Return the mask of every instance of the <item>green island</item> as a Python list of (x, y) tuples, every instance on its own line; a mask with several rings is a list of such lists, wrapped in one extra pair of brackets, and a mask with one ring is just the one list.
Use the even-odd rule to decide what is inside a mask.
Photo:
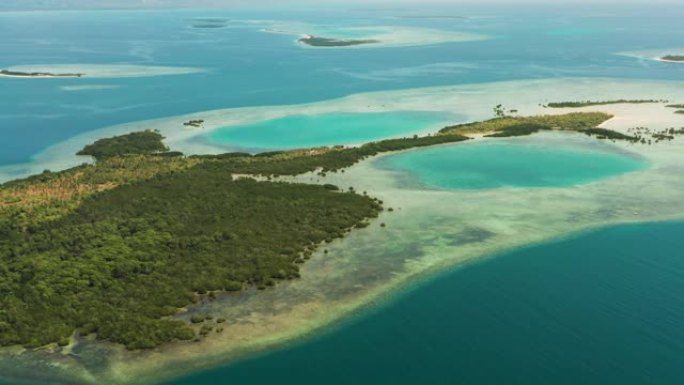
[(555, 130), (578, 131), (594, 128), (612, 118), (613, 116), (609, 114), (598, 112), (582, 112), (559, 115), (543, 115), (527, 117), (507, 116), (502, 113), (500, 109), (496, 110), (498, 117), (485, 121), (448, 126), (440, 130), (440, 134), (481, 135), (486, 135), (499, 137), (529, 135), (542, 130)]
[(49, 172), (3, 185), (0, 192), (0, 345), (38, 347), (50, 344), (67, 345), (75, 332), (81, 336), (95, 334), (97, 339), (120, 343), (131, 349), (151, 348), (172, 340), (190, 340), (206, 334), (186, 322), (170, 318), (194, 303), (217, 292), (237, 291), (250, 287), (265, 289), (278, 281), (299, 277), (298, 267), (322, 244), (343, 236), (355, 227), (363, 227), (383, 209), (379, 202), (366, 196), (339, 192), (335, 187), (235, 179), (230, 170), (236, 167), (230, 160), (156, 156), (147, 154), (149, 148), (132, 147), (123, 155), (108, 155), (121, 151), (121, 139), (112, 138), (98, 142), (96, 154), (107, 153), (93, 165), (84, 165), (57, 173)]
[(573, 108), (582, 107), (603, 105), (618, 104), (634, 104), (657, 103), (663, 103), (668, 101), (664, 100), (645, 99), (643, 100), (639, 99), (635, 100), (625, 99), (618, 99), (620, 100), (598, 101), (592, 101), (588, 100), (584, 101), (576, 101), (554, 102), (548, 103), (545, 107), (556, 108)]
[(660, 59), (664, 61), (675, 62), (684, 62), (684, 55), (664, 55), (666, 56), (662, 56)]
[(216, 18), (194, 18), (193, 21), (192, 28), (199, 29), (214, 29), (225, 28), (228, 23), (228, 19)]
[(190, 120), (186, 122), (183, 123), (184, 126), (189, 127), (198, 128), (200, 127), (204, 124), (204, 120), (202, 119), (197, 119), (195, 120)]
[(0, 76), (17, 77), (76, 77), (80, 78), (86, 75), (82, 73), (61, 73), (39, 72), (24, 72), (7, 70), (3, 69), (4, 70), (0, 70)]
[(299, 42), (312, 46), (317, 47), (344, 47), (380, 43), (380, 40), (370, 39), (339, 39), (320, 37), (309, 35), (306, 36), (301, 38), (300, 37)]
[(342, 192), (337, 186), (282, 182), (243, 176), (250, 175), (274, 176), (334, 172), (381, 153), (469, 140), (466, 134), (487, 133), (496, 136), (528, 135), (541, 130), (570, 130), (608, 138), (632, 140), (629, 136), (595, 127), (612, 116), (600, 113), (575, 113), (555, 116), (501, 117), (486, 121), (447, 127), (433, 135), (383, 140), (356, 147), (337, 146), (256, 154), (235, 153), (190, 156), (168, 151), (159, 132), (144, 131), (98, 140), (78, 153), (95, 157), (96, 162), (61, 171), (44, 173), (0, 185), (0, 346), (20, 345), (30, 348), (66, 346), (85, 336), (121, 344), (132, 350), (153, 348), (168, 342), (198, 340), (223, 330), (224, 319), (213, 319), (211, 314), (194, 314), (191, 306), (200, 301), (210, 300), (220, 293), (241, 291), (253, 288), (264, 290), (282, 281), (299, 278), (299, 266), (325, 245), (357, 229), (367, 227), (383, 210), (382, 201), (350, 191)]
[(101, 139), (85, 147), (76, 154), (79, 155), (87, 155), (92, 156), (97, 159), (130, 154), (152, 154), (165, 152), (169, 149), (162, 143), (163, 137), (159, 132), (148, 130), (147, 131), (137, 132), (110, 138)]

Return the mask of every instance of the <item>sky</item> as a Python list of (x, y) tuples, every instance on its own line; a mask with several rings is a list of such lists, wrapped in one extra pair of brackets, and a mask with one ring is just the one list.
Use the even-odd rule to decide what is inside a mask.
[[(475, 3), (480, 4), (486, 2), (512, 4), (539, 3), (549, 5), (549, 1), (544, 0), (415, 0), (286, 0), (0, 0), (0, 10), (62, 9), (117, 9), (140, 8), (162, 8), (191, 7), (200, 8), (205, 7), (258, 6), (277, 5), (281, 6), (299, 4), (311, 4), (318, 6), (325, 4), (341, 3), (347, 5), (381, 5), (414, 4), (423, 5), (427, 2), (444, 4)], [(679, 5), (682, 0), (555, 0), (551, 4), (580, 3), (597, 5), (601, 4), (623, 4), (627, 2), (632, 3), (655, 4), (675, 4)]]

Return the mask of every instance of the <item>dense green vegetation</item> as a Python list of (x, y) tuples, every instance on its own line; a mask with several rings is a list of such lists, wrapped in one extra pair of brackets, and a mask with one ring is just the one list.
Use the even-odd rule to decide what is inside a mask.
[(544, 115), (528, 117), (515, 117), (505, 116), (499, 117), (485, 121), (449, 126), (440, 130), (440, 134), (458, 134), (462, 135), (477, 134), (495, 134), (503, 132), (503, 136), (511, 136), (506, 134), (507, 129), (509, 134), (514, 133), (522, 136), (526, 130), (530, 134), (542, 129), (569, 130), (577, 131), (590, 128), (594, 128), (612, 117), (612, 115), (598, 112), (584, 112), (580, 113), (572, 113), (560, 115)]
[(384, 140), (365, 144), (359, 147), (345, 148), (339, 147), (260, 154), (253, 156), (244, 153), (192, 157), (207, 160), (221, 160), (217, 162), (204, 161), (200, 167), (209, 168), (220, 167), (233, 173), (242, 174), (281, 175), (295, 175), (318, 170), (325, 172), (336, 171), (350, 166), (365, 158), (385, 152), (396, 151), (412, 148), (464, 141), (469, 138), (459, 135), (435, 135), (431, 136)]
[(548, 130), (552, 129), (548, 126), (532, 123), (519, 123), (507, 127), (493, 134), (487, 135), (485, 136), (490, 137), (503, 137), (522, 136), (526, 136), (544, 130)]
[(556, 102), (548, 103), (546, 107), (557, 108), (568, 108), (581, 107), (601, 105), (618, 104), (637, 104), (654, 103), (658, 103), (667, 102), (664, 100), (652, 100), (654, 99), (642, 100), (618, 99), (619, 100), (601, 101), (574, 101)]
[(246, 286), (268, 287), (280, 280), (298, 277), (298, 266), (319, 244), (339, 237), (368, 218), (375, 217), (381, 209), (376, 200), (355, 194), (335, 192), (323, 186), (234, 180), (218, 161), (210, 167), (194, 167), (181, 171), (165, 173), (88, 196), (73, 210), (52, 220), (22, 223), (9, 215), (0, 215), (0, 345), (20, 344), (31, 347), (54, 343), (66, 344), (75, 329), (84, 334), (97, 333), (97, 338), (125, 344), (129, 349), (150, 348), (168, 341), (193, 339), (196, 335), (188, 323), (168, 318), (206, 293), (225, 290), (239, 290)]
[(138, 154), (139, 155), (159, 153), (169, 150), (162, 141), (164, 138), (158, 131), (147, 130), (109, 138), (101, 139), (92, 144), (86, 146), (76, 155), (89, 155), (97, 159), (109, 158), (114, 156)]
[(660, 58), (663, 59), (661, 60), (684, 62), (684, 55), (666, 55)]
[(665, 106), (669, 108), (684, 109), (684, 104), (671, 104), (669, 105)]
[(586, 134), (590, 136), (595, 136), (599, 139), (624, 140), (635, 142), (639, 141), (640, 139), (639, 137), (627, 135), (611, 130), (600, 128), (589, 128), (591, 129), (578, 130), (581, 132)]
[(155, 131), (147, 130), (148, 131), (136, 132), (119, 136), (97, 140), (95, 143), (86, 146), (76, 154), (81, 155), (89, 155), (99, 159), (116, 156), (135, 154), (149, 154), (163, 152), (169, 149), (161, 142), (164, 138), (161, 134)]

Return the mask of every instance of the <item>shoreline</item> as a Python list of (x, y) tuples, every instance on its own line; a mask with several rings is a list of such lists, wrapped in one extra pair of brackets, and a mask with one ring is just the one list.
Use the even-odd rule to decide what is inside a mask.
[[(244, 125), (296, 115), (340, 113), (361, 113), (409, 111), (419, 111), (441, 113), (455, 113), (461, 117), (451, 124), (463, 123), (491, 118), (491, 107), (508, 100), (514, 101), (504, 107), (519, 109), (519, 115), (558, 114), (573, 111), (577, 109), (548, 109), (538, 105), (554, 100), (586, 100), (591, 99), (612, 100), (622, 98), (648, 97), (654, 99), (669, 99), (675, 102), (682, 97), (680, 89), (684, 88), (684, 82), (630, 80), (610, 78), (571, 78), (567, 79), (537, 79), (482, 83), (471, 85), (454, 85), (354, 94), (340, 98), (295, 105), (281, 105), (217, 109), (161, 118), (131, 122), (102, 128), (83, 133), (65, 141), (53, 144), (39, 153), (32, 155), (30, 162), (0, 166), (0, 183), (41, 172), (45, 169), (62, 169), (76, 166), (87, 159), (72, 155), (95, 139), (149, 129), (159, 130), (166, 138), (166, 143), (171, 147), (188, 155), (199, 154), (217, 154), (225, 151), (225, 145), (213, 145), (196, 139), (201, 136), (225, 127)], [(197, 119), (205, 120), (202, 128), (186, 128), (182, 123)], [(604, 106), (597, 106), (589, 111), (602, 111)], [(536, 96), (521, 95), (519, 89)], [(600, 90), (596, 89), (597, 84), (602, 86)]]
[(18, 78), (25, 79), (29, 78), (34, 79), (57, 78), (81, 78), (86, 76), (84, 75), (12, 75), (4, 74), (0, 73), (0, 78)]
[(684, 64), (684, 60), (670, 60), (662, 58), (656, 58), (653, 60), (655, 60), (666, 63)]
[[(87, 370), (97, 381), (109, 383), (142, 383), (157, 382), (184, 372), (206, 368), (253, 356), (306, 337), (326, 332), (328, 326), (343, 325), (346, 320), (399, 295), (401, 291), (447, 269), (498, 255), (502, 252), (613, 224), (681, 219), (684, 205), (680, 192), (684, 182), (671, 177), (673, 170), (684, 170), (681, 160), (684, 141), (679, 139), (651, 147), (625, 143), (605, 144), (614, 148), (646, 157), (652, 165), (649, 169), (569, 188), (500, 189), (473, 191), (427, 191), (396, 186), (396, 173), (377, 169), (373, 164), (377, 157), (363, 161), (341, 173), (320, 177), (312, 174), (280, 179), (335, 184), (343, 188), (351, 185), (385, 201), (395, 212), (382, 214), (378, 221), (388, 223), (385, 230), (375, 224), (327, 246), (330, 252), (324, 255), (320, 250), (303, 266), (301, 280), (279, 284), (276, 289), (242, 297), (238, 306), (227, 297), (197, 307), (226, 317), (231, 320), (225, 334), (197, 344), (173, 344), (148, 352), (128, 352), (107, 344), (113, 365), (101, 372)], [(490, 105), (493, 100), (510, 100), (510, 95), (520, 95), (516, 105), (524, 115), (544, 110), (537, 105), (548, 95), (570, 100), (581, 94), (599, 98), (596, 79), (581, 81), (571, 79), (563, 81), (528, 81), (521, 91), (521, 82), (495, 83), (476, 86), (443, 87), (366, 94), (306, 105), (215, 111), (211, 117), (197, 113), (194, 117), (205, 118), (208, 127), (226, 119), (233, 121), (305, 111), (315, 113), (334, 112), (354, 105), (369, 112), (368, 102), (386, 103), (388, 111), (397, 111), (416, 104), (431, 105), (436, 109), (464, 109), (465, 119), (474, 120), (480, 115), (491, 114)], [(570, 111), (606, 111), (616, 116), (601, 126), (619, 131), (645, 124), (655, 128), (684, 124), (684, 117), (669, 113), (662, 105), (611, 105), (577, 108)], [(508, 140), (553, 145), (555, 140), (572, 140), (579, 144), (596, 142), (580, 134), (555, 133)], [(616, 80), (603, 80), (602, 94), (617, 95), (628, 89), (641, 96), (652, 82), (635, 82), (620, 91), (607, 86)], [(454, 245), (450, 236), (480, 229), (492, 235), (484, 240)], [(75, 371), (82, 366), (71, 357), (62, 357), (61, 366)], [(676, 82), (669, 82), (661, 91), (681, 92)], [(156, 121), (160, 126), (175, 121), (188, 121), (186, 116)], [(185, 131), (174, 126), (166, 131)], [(115, 129), (129, 129), (135, 125), (127, 125)]]

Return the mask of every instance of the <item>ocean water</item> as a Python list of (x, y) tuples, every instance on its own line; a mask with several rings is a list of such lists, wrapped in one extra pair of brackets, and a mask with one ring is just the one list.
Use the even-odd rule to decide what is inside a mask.
[(392, 113), (360, 113), (308, 115), (297, 115), (245, 125), (231, 126), (211, 132), (203, 138), (214, 144), (219, 144), (231, 149), (244, 149), (252, 151), (314, 147), (329, 145), (353, 145), (385, 138), (402, 137), (429, 129), (435, 131), (457, 118), (456, 116), (447, 117), (442, 114), (426, 112), (394, 112)]
[(504, 187), (538, 187), (555, 186), (560, 187), (578, 185), (646, 168), (649, 164), (642, 160), (606, 149), (600, 150), (592, 149), (565, 141), (555, 140), (551, 145), (526, 141), (497, 142), (482, 142), (464, 145), (448, 145), (405, 152), (381, 158), (374, 163), (381, 168), (401, 172), (403, 184), (421, 188), (464, 189), (480, 189)]
[[(453, 84), (477, 83), (504, 80), (579, 76), (663, 79), (683, 79), (684, 67), (616, 55), (620, 52), (681, 46), (683, 7), (621, 7), (505, 6), (445, 6), (421, 10), (402, 7), (289, 9), (285, 6), (266, 9), (235, 7), (223, 10), (36, 12), (0, 12), (0, 68), (26, 64), (125, 64), (194, 67), (206, 69), (204, 73), (173, 76), (103, 79), (0, 79), (0, 166), (24, 163), (51, 145), (83, 133), (118, 124), (227, 107), (294, 104), (324, 100), (362, 92)], [(295, 36), (260, 32), (270, 24), (254, 20), (270, 20), (276, 23), (309, 23), (319, 28), (385, 26), (419, 27), (490, 35), (491, 40), (408, 47), (348, 50), (305, 49), (294, 44)], [(226, 18), (226, 28), (194, 28), (196, 17)], [(433, 18), (429, 15), (466, 16), (462, 18)], [(85, 85), (107, 86), (111, 88), (78, 88)]]
[(447, 273), (402, 293), (385, 305), (345, 323), (333, 331), (286, 349), (166, 383), (170, 385), (227, 384), (407, 384), (473, 384), (570, 385), (641, 384), (678, 385), (684, 382), (684, 238), (684, 222), (618, 226), (547, 244), (521, 249)]

